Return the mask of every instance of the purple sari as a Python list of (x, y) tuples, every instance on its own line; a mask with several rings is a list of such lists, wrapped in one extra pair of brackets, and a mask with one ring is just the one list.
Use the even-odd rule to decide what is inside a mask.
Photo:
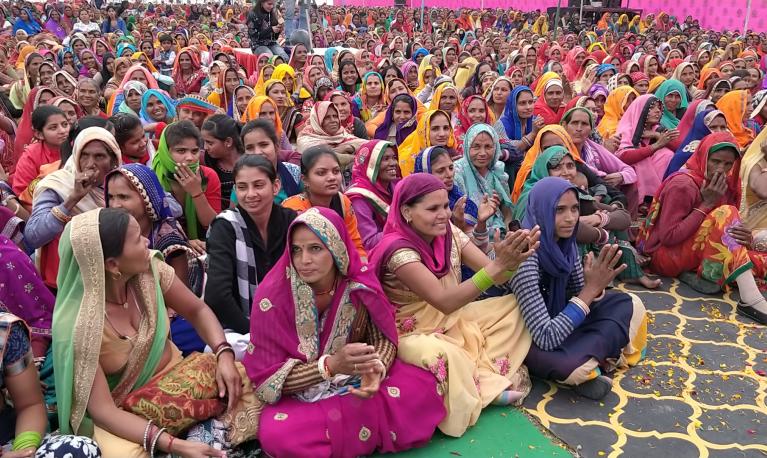
[[(292, 371), (317, 379), (317, 360), (324, 354), (331, 354), (350, 342), (350, 336), (357, 334), (359, 317), (366, 313), (367, 329), (375, 329), (396, 346), (397, 338), (393, 308), (373, 274), (361, 261), (340, 217), (330, 209), (314, 207), (297, 217), (288, 230), (288, 241), (284, 254), (259, 286), (252, 308), (250, 344), (243, 363), (259, 398), (266, 403), (260, 418), (259, 439), (264, 451), (271, 456), (334, 456), (347, 457), (369, 455), (375, 451), (396, 452), (423, 445), (428, 441), (446, 412), (436, 389), (436, 380), (429, 372), (393, 359), (377, 393), (369, 399), (344, 394), (354, 377), (339, 382), (340, 374), (329, 381), (322, 380), (290, 396), (282, 393)], [(301, 279), (291, 262), (291, 235), (294, 227), (305, 224), (322, 242), (332, 255), (339, 274), (331, 305), (319, 316), (312, 291)]]

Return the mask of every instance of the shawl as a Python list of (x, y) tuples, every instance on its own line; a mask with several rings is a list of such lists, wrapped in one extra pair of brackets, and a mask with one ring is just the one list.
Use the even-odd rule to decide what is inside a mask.
[[(275, 403), (281, 398), (285, 379), (295, 365), (317, 361), (320, 356), (338, 351), (348, 340), (349, 328), (339, 324), (348, 313), (364, 308), (373, 323), (391, 343), (397, 344), (397, 332), (394, 319), (394, 310), (373, 272), (363, 264), (345, 227), (343, 219), (330, 209), (314, 207), (300, 214), (289, 227), (285, 253), (265, 277), (254, 298), (253, 313), (260, 316), (251, 320), (249, 348), (243, 360), (247, 374), (253, 384), (256, 395), (264, 402)], [(292, 263), (291, 240), (294, 229), (302, 224), (310, 229), (331, 253), (338, 275), (331, 305), (320, 319), (311, 288), (301, 279)], [(320, 330), (320, 322), (326, 323)]]
[(619, 122), (627, 107), (626, 103), (630, 95), (640, 96), (631, 86), (620, 86), (609, 94), (604, 106), (604, 114), (597, 128), (600, 135), (606, 139), (615, 134)]
[[(150, 89), (143, 93), (142, 98), (141, 108), (139, 116), (144, 123), (149, 123), (164, 122), (168, 123), (173, 122), (176, 116), (176, 107), (175, 102), (165, 91), (158, 89)], [(167, 111), (165, 120), (161, 121), (155, 120), (147, 111), (149, 99), (153, 96), (156, 97), (161, 104), (165, 107)]]
[(378, 177), (380, 171), (381, 161), (388, 149), (392, 149), (396, 152), (396, 146), (388, 141), (372, 140), (364, 144), (356, 153), (352, 170), (352, 183), (345, 193), (351, 200), (362, 199), (367, 201), (376, 211), (383, 221), (386, 219), (392, 199), (392, 193), (396, 183), (390, 183), (386, 186), (379, 182)]
[[(663, 114), (661, 120), (661, 125), (668, 129), (674, 129), (679, 125), (680, 119), (677, 113), (683, 113), (689, 104), (687, 89), (681, 81), (674, 79), (668, 79), (661, 84), (655, 92), (656, 97), (663, 103)], [(677, 108), (676, 112), (671, 112), (666, 108), (664, 100), (666, 96), (675, 92), (679, 94), (681, 98), (681, 102)]]
[(370, 253), (370, 263), (375, 267), (376, 273), (379, 278), (384, 270), (384, 266), (398, 249), (411, 249), (418, 253), (422, 263), (439, 279), (450, 273), (451, 269), (452, 230), (448, 222), (445, 233), (437, 236), (429, 243), (416, 232), (405, 219), (401, 211), (404, 206), (427, 194), (438, 191), (445, 191), (445, 185), (441, 180), (433, 175), (424, 173), (414, 173), (403, 179), (395, 189), (392, 204), (393, 211), (390, 211), (383, 231), (383, 236), (380, 242)]
[(548, 148), (542, 152), (534, 162), (530, 175), (526, 180), (522, 191), (514, 209), (514, 219), (520, 221), (525, 218), (528, 200), (528, 196), (534, 185), (541, 180), (549, 176), (549, 167), (556, 167), (569, 152), (564, 146), (556, 145)]
[(45, 22), (45, 29), (55, 35), (59, 40), (63, 40), (67, 36), (67, 32), (65, 28), (61, 24), (57, 22), (51, 17)]
[[(60, 266), (57, 280), (58, 290), (53, 315), (53, 336), (52, 351), (59, 423), (62, 434), (93, 435), (93, 425), (86, 411), (91, 389), (99, 364), (99, 357), (106, 316), (104, 259), (99, 232), (99, 208), (74, 217), (64, 230), (59, 245)], [(147, 383), (153, 376), (160, 362), (167, 340), (167, 313), (157, 271), (161, 256), (153, 251), (146, 270), (129, 281), (139, 303), (145, 305), (135, 342), (124, 371), (109, 383), (116, 406), (121, 404), (127, 394)]]
[[(416, 98), (409, 94), (401, 94), (394, 98), (401, 97), (406, 98), (412, 112), (412, 117), (408, 120), (397, 125), (395, 129), (396, 133), (396, 141), (397, 145), (401, 145), (410, 134), (416, 129), (418, 122), (418, 106)], [(393, 116), (394, 108), (394, 103), (390, 103), (386, 110), (383, 122), (376, 128), (373, 136), (375, 139), (384, 140), (388, 139), (391, 128), (394, 123)]]
[(567, 54), (563, 64), (565, 75), (569, 81), (575, 81), (582, 76), (582, 66), (577, 64), (577, 59), (581, 54), (585, 59), (586, 51), (582, 46), (574, 46)]
[(253, 298), (258, 287), (257, 265), (256, 262), (254, 244), (251, 236), (247, 235), (249, 230), (239, 208), (225, 209), (223, 212), (217, 215), (215, 219), (220, 219), (229, 223), (234, 231), (235, 237), (235, 269), (237, 280), (237, 286), (240, 308), (246, 317), (250, 317)]
[(24, 106), (22, 114), (16, 133), (14, 143), (14, 152), (20, 157), (27, 145), (31, 144), (33, 141), (37, 141), (34, 136), (34, 130), (32, 124), (32, 114), (39, 105), (42, 95), (46, 92), (51, 93), (54, 98), (58, 95), (53, 89), (46, 87), (38, 86), (31, 90)]
[[(500, 159), (501, 150), (498, 135), (489, 124), (475, 124), (469, 128), (464, 138), (464, 155), (456, 161), (455, 167), (456, 171), (455, 178), (462, 191), (474, 202), (482, 202), (483, 196), (492, 196), (495, 192), (499, 197), (501, 204), (511, 210), (513, 205), (509, 195), (508, 184), (509, 177), (504, 171), (504, 164)], [(484, 176), (480, 174), (473, 162), (470, 155), (471, 146), (478, 135), (485, 133), (490, 136), (494, 145), (494, 152), (493, 157), (488, 165), (488, 170)], [(504, 226), (503, 213), (499, 207), (494, 215), (487, 221), (488, 227), (497, 228)]]
[[(646, 94), (639, 97), (629, 106), (618, 124), (616, 135), (620, 136), (621, 142), (619, 148), (620, 150), (639, 147), (643, 143), (642, 135), (645, 129), (646, 119), (648, 113), (653, 104), (662, 102), (653, 94)], [(653, 130), (658, 126), (646, 126)]]
[[(324, 101), (331, 102), (334, 97), (341, 97), (345, 99), (349, 104), (351, 109), (353, 106), (349, 94), (341, 90), (333, 89), (324, 96)], [(347, 132), (353, 132), (354, 128), (354, 124), (355, 118), (353, 112), (350, 108), (349, 114), (346, 119), (340, 119), (341, 125)]]
[(267, 96), (254, 96), (248, 103), (244, 113), (241, 116), (240, 121), (244, 123), (260, 118), (260, 113), (262, 108), (265, 103), (269, 103), (274, 107), (275, 117), (271, 120), (274, 126), (278, 138), (282, 138), (283, 133), (283, 129), (276, 102)]
[[(163, 188), (167, 192), (172, 192), (172, 184), (175, 180), (174, 175), (176, 168), (176, 164), (171, 155), (165, 136), (167, 128), (161, 134), (158, 147), (156, 153), (152, 159), (151, 167), (157, 176)], [(198, 232), (198, 225), (197, 212), (192, 197), (189, 193), (185, 193), (184, 209), (183, 213), (186, 220), (186, 232), (190, 239), (196, 239), (199, 237)], [(198, 173), (199, 165), (199, 161), (189, 165), (193, 173)], [(203, 192), (205, 189), (205, 184), (203, 180)]]
[(566, 180), (556, 177), (545, 177), (536, 183), (529, 192), (525, 216), (522, 222), (522, 228), (531, 229), (537, 225), (540, 229), (540, 245), (537, 251), (539, 265), (548, 278), (548, 283), (543, 289), (545, 302), (550, 316), (557, 316), (567, 305), (567, 285), (574, 266), (580, 262), (576, 238), (578, 222), (571, 237), (559, 240), (556, 236), (556, 208), (560, 199), (566, 192), (571, 191), (577, 193), (577, 188)]
[[(111, 132), (99, 127), (88, 127), (79, 133), (73, 142), (72, 155), (63, 167), (45, 176), (35, 187), (33, 197), (33, 203), (47, 188), (53, 191), (64, 201), (74, 190), (75, 173), (81, 172), (79, 161), (81, 152), (86, 145), (94, 141), (99, 141), (105, 144), (114, 155), (118, 166), (122, 164), (121, 152), (119, 146)], [(80, 214), (96, 208), (104, 207), (105, 200), (103, 187), (95, 186), (72, 208), (72, 215)]]
[(544, 135), (549, 132), (554, 134), (561, 140), (563, 145), (567, 148), (573, 158), (577, 162), (583, 162), (579, 151), (564, 127), (558, 125), (549, 125), (545, 126), (539, 131), (533, 144), (528, 150), (517, 174), (514, 185), (513, 191), (511, 197), (513, 202), (517, 202), (521, 194), (524, 184), (532, 169), (533, 164), (542, 151), (541, 144), (541, 140)]
[[(191, 89), (201, 85), (206, 76), (199, 59), (199, 54), (195, 48), (186, 47), (179, 51), (174, 62), (171, 75), (180, 94), (186, 94), (192, 91)], [(190, 76), (185, 78), (180, 67), (180, 57), (185, 54), (190, 58), (192, 67)]]
[(716, 104), (716, 107), (724, 114), (728, 128), (736, 138), (738, 146), (742, 149), (746, 148), (754, 139), (755, 136), (754, 131), (744, 126), (744, 120), (750, 112), (748, 103), (749, 93), (745, 90), (737, 90), (726, 93)]
[(27, 33), (28, 36), (32, 36), (37, 34), (41, 32), (42, 28), (38, 22), (34, 19), (34, 15), (32, 13), (27, 7), (22, 10), (28, 15), (28, 20), (24, 21), (20, 16), (16, 19), (13, 25), (13, 30), (12, 28), (14, 34), (20, 30), (22, 30)]
[[(473, 76), (479, 63), (474, 57), (468, 57), (461, 62), (462, 66), (459, 66), (454, 77), (454, 82), (456, 87), (461, 90), (465, 89), (470, 80)], [(403, 69), (403, 75), (407, 76), (404, 72), (404, 66)]]
[(398, 153), (400, 169), (403, 176), (409, 175), (413, 172), (415, 157), (428, 146), (443, 146), (450, 150), (455, 150), (456, 142), (451, 124), (449, 123), (451, 131), (446, 145), (432, 145), (430, 133), (431, 120), (436, 114), (440, 113), (444, 115), (450, 120), (450, 115), (440, 110), (429, 110), (422, 115), (418, 122), (416, 130), (409, 135), (398, 147)]
[[(360, 115), (360, 119), (365, 122), (369, 121), (385, 105), (384, 88), (384, 81), (380, 74), (374, 71), (366, 73), (362, 78), (362, 81), (359, 92), (352, 98), (352, 102), (356, 107)], [(367, 93), (367, 84), (370, 77), (378, 78), (380, 85), (380, 93), (377, 105), (370, 105)]]
[[(439, 150), (448, 151), (441, 147), (432, 147), (425, 148), (416, 158), (414, 173), (432, 173), (432, 158)], [(478, 211), (478, 206), (474, 201), (467, 197), (464, 209), (464, 220), (467, 225), (472, 226), (477, 225)], [(453, 210), (458, 200), (465, 196), (453, 180), (451, 187), (447, 189), (450, 209)], [(449, 157), (449, 153), (446, 155)]]
[(664, 174), (664, 179), (684, 166), (695, 151), (702, 139), (711, 133), (709, 126), (714, 119), (719, 116), (725, 117), (720, 110), (708, 110), (699, 113), (695, 116), (693, 124), (691, 128), (675, 152)]
[[(507, 137), (511, 140), (521, 140), (523, 132), (522, 124), (517, 107), (517, 102), (520, 94), (525, 91), (532, 93), (532, 90), (526, 86), (518, 86), (513, 89), (508, 98), (502, 115), (500, 120), (504, 127)], [(528, 133), (532, 131), (533, 127), (533, 118), (532, 116), (526, 120), (524, 132)]]
[(328, 111), (334, 105), (330, 102), (324, 101), (315, 104), (312, 108), (308, 123), (298, 136), (297, 143), (297, 148), (301, 153), (312, 146), (323, 145), (337, 146), (343, 143), (350, 143), (354, 146), (355, 150), (368, 141), (356, 137), (349, 133), (341, 125), (336, 133), (331, 133), (325, 132), (322, 127), (322, 123)]

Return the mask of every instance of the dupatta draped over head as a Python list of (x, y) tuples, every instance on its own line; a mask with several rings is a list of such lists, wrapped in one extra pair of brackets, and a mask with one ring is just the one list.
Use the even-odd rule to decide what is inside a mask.
[(427, 147), (431, 146), (430, 128), (433, 117), (438, 114), (444, 115), (448, 120), (451, 131), (446, 145), (443, 145), (448, 149), (454, 149), (456, 145), (456, 141), (453, 133), (450, 114), (440, 110), (429, 110), (424, 113), (419, 120), (416, 130), (407, 137), (399, 146), (399, 163), (401, 172), (403, 176), (407, 176), (413, 172), (415, 157)]
[[(53, 316), (53, 359), (59, 424), (62, 434), (93, 435), (93, 425), (86, 412), (91, 390), (99, 364), (100, 349), (105, 322), (105, 280), (104, 258), (99, 231), (100, 208), (75, 216), (66, 227), (59, 243), (60, 268), (57, 281), (58, 289)], [(157, 271), (157, 264), (162, 259), (158, 252), (152, 252), (147, 271), (132, 278), (129, 282), (139, 302), (144, 308), (134, 345), (123, 372), (108, 382), (116, 405), (120, 405), (131, 391), (144, 385), (152, 378), (160, 362), (167, 341), (167, 314)]]
[[(414, 173), (432, 173), (432, 158), (441, 150), (449, 157), (449, 152), (441, 147), (428, 147), (416, 156)], [(476, 203), (467, 197), (464, 208), (464, 220), (467, 225), (472, 226), (477, 225), (478, 209)], [(450, 209), (453, 210), (457, 201), (465, 195), (460, 188), (453, 182), (452, 188), (447, 189)]]
[(753, 131), (744, 125), (744, 118), (751, 112), (748, 102), (748, 91), (744, 90), (736, 90), (727, 93), (716, 103), (716, 107), (724, 113), (728, 128), (735, 137), (740, 148), (745, 148), (753, 141), (755, 136)]
[(524, 185), (523, 189), (514, 209), (514, 219), (522, 221), (526, 214), (529, 193), (535, 185), (541, 180), (549, 176), (549, 167), (556, 167), (562, 160), (566, 156), (570, 154), (564, 146), (556, 145), (548, 148), (542, 152), (534, 162), (531, 172)]
[[(397, 332), (394, 319), (394, 309), (371, 270), (363, 264), (341, 218), (332, 209), (313, 207), (297, 217), (288, 229), (286, 248), (281, 258), (266, 276), (256, 292), (252, 309), (253, 318), (250, 329), (250, 344), (243, 363), (257, 395), (264, 402), (275, 403), (281, 399), (283, 384), (295, 364), (316, 362), (320, 356), (338, 351), (347, 342), (349, 329), (331, 325), (354, 311), (350, 309), (366, 309), (372, 322), (392, 343), (397, 344)], [(319, 330), (320, 318), (312, 289), (299, 277), (291, 258), (291, 242), (294, 229), (302, 225), (310, 229), (331, 253), (338, 274), (336, 287), (330, 307), (325, 311), (324, 326)]]
[(542, 151), (541, 142), (544, 135), (549, 132), (554, 134), (560, 139), (576, 162), (583, 162), (578, 149), (565, 129), (560, 125), (546, 125), (539, 131), (533, 144), (525, 156), (516, 177), (511, 197), (513, 202), (518, 201), (525, 183), (532, 169), (534, 163)]
[[(522, 136), (522, 122), (518, 115), (517, 104), (519, 96), (522, 92), (528, 92), (533, 95), (532, 90), (526, 86), (518, 86), (513, 89), (509, 95), (502, 115), (500, 120), (504, 127), (507, 137), (511, 140), (520, 140)], [(525, 121), (524, 132), (528, 133), (532, 131), (533, 125), (533, 118), (532, 116)]]
[(638, 92), (630, 86), (624, 86), (618, 87), (608, 95), (607, 99), (604, 106), (604, 114), (597, 128), (598, 132), (605, 140), (615, 134), (619, 122), (627, 107), (626, 102), (631, 94), (638, 98)]
[(351, 186), (347, 189), (346, 194), (352, 201), (356, 199), (363, 199), (369, 202), (384, 222), (389, 212), (393, 192), (396, 182), (385, 186), (378, 180), (380, 171), (381, 162), (389, 148), (394, 149), (396, 159), (396, 146), (389, 141), (371, 140), (364, 144), (356, 153), (353, 165)]
[(344, 128), (339, 121), (339, 130), (336, 132), (325, 132), (322, 126), (323, 121), (327, 115), (329, 109), (335, 108), (332, 102), (322, 101), (315, 104), (312, 108), (308, 123), (300, 133), (297, 140), (297, 147), (300, 153), (313, 146), (322, 145), (336, 146), (342, 144), (350, 143), (354, 146), (355, 150), (367, 142), (367, 141), (354, 136), (348, 132)]
[(451, 269), (450, 255), (452, 247), (452, 230), (448, 222), (445, 234), (435, 237), (430, 243), (425, 240), (408, 224), (401, 211), (403, 207), (414, 202), (417, 198), (436, 191), (446, 191), (444, 183), (436, 176), (424, 173), (414, 173), (403, 179), (395, 189), (392, 205), (392, 209), (389, 213), (383, 232), (383, 237), (379, 243), (371, 252), (371, 264), (375, 266), (378, 276), (383, 271), (382, 267), (397, 250), (407, 248), (414, 250), (420, 255), (421, 261), (437, 278), (443, 277), (449, 273)]
[(542, 269), (549, 277), (549, 283), (545, 289), (544, 299), (550, 316), (555, 317), (567, 306), (567, 285), (572, 271), (579, 260), (576, 238), (578, 222), (570, 238), (562, 239), (556, 239), (556, 207), (561, 197), (567, 192), (572, 192), (578, 195), (577, 188), (566, 180), (558, 177), (545, 177), (535, 184), (528, 195), (528, 200), (525, 215), (521, 226), (526, 229), (531, 229), (537, 225), (540, 227), (540, 245), (537, 251), (539, 263)]
[(666, 107), (664, 100), (666, 96), (675, 92), (679, 94), (682, 100), (676, 110), (685, 110), (689, 104), (687, 89), (681, 81), (674, 79), (669, 79), (661, 83), (654, 95), (663, 103), (663, 114), (661, 120), (661, 125), (668, 129), (676, 128), (679, 124), (680, 120), (676, 113), (669, 111)]

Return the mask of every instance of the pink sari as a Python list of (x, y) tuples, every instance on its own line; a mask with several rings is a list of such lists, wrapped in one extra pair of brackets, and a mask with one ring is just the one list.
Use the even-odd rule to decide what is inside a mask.
[[(377, 450), (384, 453), (401, 451), (426, 444), (445, 415), (442, 399), (437, 393), (436, 380), (431, 373), (396, 359), (397, 332), (394, 319), (394, 309), (371, 270), (363, 265), (340, 217), (333, 210), (315, 207), (298, 216), (288, 230), (288, 242), (283, 256), (267, 275), (258, 289), (254, 300), (251, 319), (251, 342), (243, 362), (259, 399), (266, 403), (261, 415), (258, 437), (265, 452), (270, 456), (331, 456), (348, 457), (369, 455)], [(357, 341), (373, 343), (375, 336), (388, 344), (376, 349), (389, 348), (394, 354), (381, 356), (383, 362), (390, 365), (377, 393), (367, 400), (345, 392), (356, 378), (338, 375), (327, 382), (318, 376), (317, 363), (320, 356), (336, 352), (347, 343)], [(322, 241), (333, 256), (339, 274), (331, 305), (319, 316), (312, 291), (300, 278), (291, 262), (291, 235), (294, 227), (304, 224)], [(286, 392), (291, 375), (302, 374), (315, 384)]]

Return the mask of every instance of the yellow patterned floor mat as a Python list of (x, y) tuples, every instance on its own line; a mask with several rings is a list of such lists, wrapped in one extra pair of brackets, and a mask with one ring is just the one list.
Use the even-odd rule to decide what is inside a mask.
[(675, 458), (698, 457), (767, 457), (767, 327), (756, 325), (751, 321), (736, 314), (733, 294), (726, 294), (722, 297), (703, 296), (676, 280), (664, 279), (664, 286), (657, 292), (622, 285), (618, 289), (639, 294), (650, 314), (649, 341), (645, 359), (637, 367), (615, 373), (613, 392), (600, 402), (582, 398), (566, 388), (538, 380), (525, 403), (526, 410), (546, 428), (584, 457), (643, 457), (666, 456)]

